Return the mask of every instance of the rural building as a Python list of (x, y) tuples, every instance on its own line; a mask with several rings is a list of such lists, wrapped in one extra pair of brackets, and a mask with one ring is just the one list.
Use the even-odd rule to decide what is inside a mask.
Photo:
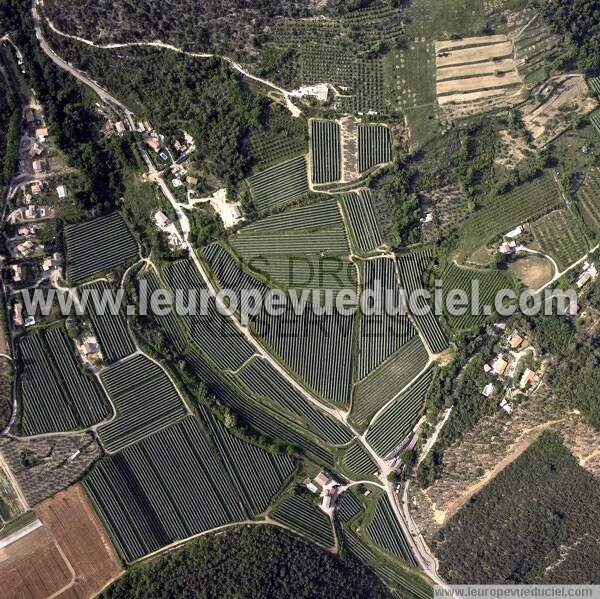
[(99, 346), (96, 337), (91, 336), (84, 339), (83, 345), (86, 355), (90, 356), (91, 355), (95, 355), (99, 354)]
[(182, 186), (183, 185), (182, 180), (177, 177), (176, 177), (172, 179), (172, 181), (173, 187), (178, 188)]
[(493, 384), (489, 383), (484, 386), (484, 387), (482, 391), (482, 395), (487, 398), (488, 397), (493, 393), (494, 389)]
[(501, 356), (497, 356), (497, 357), (492, 367), (494, 373), (498, 376), (503, 376), (508, 366), (508, 362)]
[(153, 130), (153, 126), (151, 122), (148, 120), (147, 120), (143, 122), (143, 127), (144, 127), (146, 131), (150, 132)]
[(524, 226), (520, 225), (518, 226), (512, 230), (506, 233), (505, 236), (506, 237), (513, 239), (518, 237), (519, 236), (523, 233), (523, 227)]
[(35, 249), (35, 245), (32, 241), (28, 240), (18, 245), (17, 244), (16, 249), (23, 257), (27, 257), (31, 255)]
[(39, 174), (45, 172), (47, 169), (47, 165), (45, 161), (46, 160), (39, 159), (38, 160), (34, 160), (32, 163), (32, 167), (35, 174)]
[(147, 145), (153, 150), (156, 152), (160, 151), (159, 150), (161, 145), (159, 140), (155, 137), (151, 137), (149, 136), (144, 139), (144, 140)]
[(535, 382), (538, 378), (535, 372), (528, 368), (526, 368), (520, 380), (519, 385), (522, 388), (526, 387), (530, 383)]
[(198, 181), (197, 177), (189, 176), (187, 176), (186, 179), (186, 183), (191, 186), (195, 186), (198, 182)]
[(323, 487), (327, 486), (332, 480), (330, 476), (324, 471), (322, 471), (315, 477), (314, 482), (320, 486)]
[(36, 321), (34, 316), (27, 316), (24, 321), (24, 325), (25, 327), (29, 327), (35, 325)]
[(578, 289), (582, 288), (590, 282), (592, 277), (591, 276), (589, 272), (585, 271), (580, 276), (576, 282), (576, 285)]
[(492, 371), (492, 367), (488, 364), (486, 362), (483, 367), (484, 371), (486, 374), (491, 372)]
[(170, 220), (164, 212), (160, 211), (159, 211), (155, 213), (154, 217), (155, 221), (159, 228), (163, 229), (167, 229), (171, 224)]
[(514, 253), (516, 248), (516, 242), (512, 241), (508, 242), (503, 242), (500, 247), (499, 249), (500, 253), (507, 255)]
[(64, 199), (66, 196), (66, 187), (63, 185), (58, 185), (56, 189), (58, 196), (60, 199)]
[(507, 414), (511, 414), (513, 410), (509, 403), (505, 400), (507, 399), (503, 399), (500, 404), (500, 408), (506, 412)]
[(45, 127), (40, 127), (35, 130), (35, 136), (40, 142), (44, 142), (45, 140), (48, 136), (48, 129)]
[(508, 338), (508, 342), (510, 346), (512, 349), (516, 349), (522, 344), (524, 340), (523, 337), (518, 334), (517, 331), (513, 331), (509, 336)]
[(22, 314), (23, 308), (22, 303), (18, 302), (14, 304), (13, 311), (13, 322), (15, 326), (22, 326), (23, 324), (23, 319)]
[(318, 487), (313, 483), (309, 481), (306, 485), (307, 488), (311, 493), (316, 494), (318, 491)]
[(120, 135), (121, 135), (126, 132), (126, 128), (123, 122), (121, 121), (117, 121), (115, 124), (115, 128), (117, 133)]
[(13, 282), (21, 282), (22, 280), (22, 270), (20, 265), (11, 265), (12, 277)]
[(322, 504), (321, 506), (323, 510), (328, 510), (332, 508), (334, 504), (335, 496), (333, 495), (324, 495), (322, 499)]
[(27, 154), (29, 158), (33, 158), (42, 154), (43, 152), (43, 148), (39, 143), (35, 142), (34, 142), (29, 149)]
[(580, 308), (580, 307), (576, 302), (572, 301), (569, 306), (569, 314), (570, 316), (574, 316), (578, 315)]
[(313, 85), (301, 87), (290, 94), (291, 96), (296, 97), (302, 98), (308, 96), (316, 98), (320, 102), (327, 102), (329, 94), (329, 89), (326, 83)]
[(37, 195), (41, 193), (43, 189), (42, 185), (40, 182), (36, 182), (32, 184), (31, 189), (31, 193), (35, 195)]
[(35, 122), (35, 117), (34, 113), (32, 109), (28, 109), (25, 113), (25, 119), (27, 124), (31, 124)]

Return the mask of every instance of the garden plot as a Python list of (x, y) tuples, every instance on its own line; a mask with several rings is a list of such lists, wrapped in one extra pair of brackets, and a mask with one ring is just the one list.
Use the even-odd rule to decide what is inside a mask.
[(489, 102), (479, 102), (493, 98), (495, 102), (501, 100), (510, 103), (519, 99), (522, 80), (517, 70), (513, 55), (513, 44), (505, 35), (493, 35), (435, 42), (436, 66), (436, 93), (437, 101), (440, 106), (448, 107), (455, 112), (467, 113), (489, 109)]
[(301, 198), (308, 193), (307, 165), (305, 156), (298, 156), (275, 165), (248, 178), (247, 182), (250, 188), (259, 211), (265, 211)]
[(330, 183), (341, 180), (341, 158), (340, 135), (340, 125), (334, 121), (310, 120), (311, 164), (312, 168), (311, 175), (313, 183), (318, 184)]
[(598, 102), (587, 85), (583, 75), (570, 75), (554, 80), (545, 86), (541, 93), (543, 99), (541, 103), (528, 105), (522, 109), (523, 115), (522, 121), (525, 127), (531, 135), (532, 143), (539, 149), (570, 127), (574, 115), (584, 115), (590, 113), (598, 106)]
[(579, 222), (568, 208), (564, 208), (546, 215), (531, 224), (531, 229), (544, 252), (553, 257), (562, 271), (571, 264), (584, 256), (588, 250), (588, 244)]
[(65, 226), (65, 236), (69, 277), (74, 283), (78, 283), (97, 273), (108, 271), (126, 264), (138, 255), (138, 246), (123, 219), (119, 213), (115, 212), (109, 215), (82, 223)]
[(129, 359), (103, 371), (101, 378), (116, 408), (116, 418), (109, 423), (99, 427), (98, 434), (104, 448), (110, 452), (115, 452), (171, 424), (186, 415), (186, 410), (176, 389), (165, 373), (158, 365), (142, 355), (138, 354)]

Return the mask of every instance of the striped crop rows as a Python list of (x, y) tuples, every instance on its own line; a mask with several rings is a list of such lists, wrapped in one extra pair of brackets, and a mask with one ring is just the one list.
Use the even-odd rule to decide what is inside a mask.
[(361, 190), (358, 192), (354, 192), (347, 194), (343, 197), (342, 202), (348, 216), (351, 234), (354, 240), (358, 251), (362, 253), (367, 253), (374, 250), (383, 244), (383, 239), (382, 234), (374, 213), (372, 196), (368, 190)]
[(170, 543), (225, 524), (243, 519), (247, 516), (241, 507), (236, 492), (205, 439), (198, 425), (193, 418), (188, 418), (174, 426), (164, 429), (115, 455), (109, 456), (97, 464), (84, 481), (83, 485), (125, 562), (131, 562)]
[(351, 437), (347, 430), (338, 424), (334, 419), (311, 404), (303, 397), (268, 363), (259, 359), (255, 359), (240, 372), (239, 377), (250, 390), (258, 396), (264, 397), (275, 403), (284, 409), (301, 418), (318, 432), (328, 443), (342, 445), (351, 442)]
[(306, 536), (313, 541), (325, 547), (332, 547), (334, 544), (334, 537), (332, 527), (328, 517), (321, 511), (311, 503), (302, 497), (298, 496), (290, 496), (283, 501), (275, 510), (272, 514), (273, 519), (287, 525)]
[(392, 508), (386, 497), (380, 497), (372, 520), (367, 527), (368, 534), (376, 544), (388, 552), (416, 567), (417, 565), (408, 543), (397, 520), (394, 515)]
[(414, 253), (400, 256), (398, 260), (403, 286), (408, 296), (409, 302), (409, 308), (427, 341), (433, 353), (439, 353), (448, 347), (448, 342), (434, 314), (432, 303), (419, 295), (415, 294), (416, 290), (423, 289), (423, 274), (431, 261), (431, 250), (424, 250)]
[(600, 99), (600, 77), (596, 77), (588, 79), (588, 83), (590, 87), (598, 96)]
[(123, 219), (117, 211), (112, 214), (79, 224), (67, 225), (65, 229), (65, 237), (67, 250), (68, 272), (71, 279), (74, 283), (78, 283), (97, 273), (111, 270), (122, 265), (138, 255), (138, 246)]
[(337, 202), (334, 198), (327, 197), (314, 204), (292, 208), (284, 212), (272, 215), (252, 223), (245, 227), (238, 235), (242, 236), (254, 231), (269, 232), (273, 231), (296, 230), (300, 229), (309, 230), (334, 227), (343, 224)]
[(359, 170), (359, 172), (363, 172), (376, 165), (389, 162), (391, 159), (391, 149), (388, 126), (383, 125), (359, 125), (358, 130)]
[(423, 370), (428, 361), (428, 355), (425, 347), (418, 336), (414, 336), (411, 340), (367, 377), (355, 385), (352, 409), (352, 420), (358, 426), (366, 426), (378, 410), (391, 400)]
[(223, 459), (227, 471), (241, 498), (248, 513), (259, 514), (265, 512), (273, 498), (280, 490), (287, 479), (291, 476), (295, 469), (294, 463), (291, 457), (283, 454), (272, 454), (256, 446), (242, 440), (231, 433), (205, 408), (201, 407), (200, 412), (207, 425), (211, 437)]
[(310, 130), (312, 165), (312, 181), (316, 184), (321, 184), (334, 182), (339, 180), (341, 176), (340, 135), (340, 126), (334, 121), (326, 121), (314, 120), (310, 122)]
[(378, 469), (367, 452), (362, 445), (357, 442), (349, 447), (345, 453), (342, 460), (343, 465), (349, 472), (363, 476), (372, 476)]
[(103, 446), (110, 452), (116, 452), (150, 434), (151, 434), (185, 416), (186, 410), (173, 384), (159, 366), (144, 356), (137, 354), (129, 359), (111, 367), (102, 373), (101, 378), (117, 410), (117, 416), (113, 421), (100, 427), (98, 433)]
[(590, 120), (592, 124), (598, 132), (599, 134), (600, 132), (600, 111), (596, 111), (595, 113), (591, 115)]
[(432, 373), (430, 369), (425, 373), (395, 400), (375, 421), (368, 429), (367, 440), (379, 455), (385, 457), (402, 443), (410, 432), (419, 415), (422, 410), (432, 377)]
[(347, 491), (338, 499), (336, 512), (340, 520), (344, 522), (350, 521), (362, 512), (362, 507), (355, 495), (351, 492)]
[(396, 274), (395, 264), (389, 259), (383, 258), (375, 260), (370, 260), (363, 263), (363, 288), (373, 290), (380, 299), (382, 309), (377, 310), (373, 315), (362, 314), (360, 320), (359, 379), (363, 379), (416, 334), (414, 328), (406, 314), (390, 314), (388, 308), (401, 307), (401, 296)]
[(307, 305), (301, 314), (296, 314), (293, 307), (288, 304), (281, 315), (262, 313), (254, 320), (257, 333), (282, 360), (294, 371), (300, 375), (309, 386), (326, 399), (347, 404), (350, 400), (352, 373), (352, 363), (354, 315), (342, 315), (334, 309), (330, 314), (316, 314), (311, 305)]
[(473, 306), (470, 300), (464, 315), (449, 316), (449, 322), (456, 330), (464, 330), (482, 324), (488, 318), (483, 312), (484, 306), (490, 306), (492, 314), (494, 310), (494, 300), (499, 290), (512, 288), (512, 285), (503, 272), (496, 270), (479, 270), (461, 267), (451, 263), (443, 273), (443, 290), (445, 295), (450, 290), (458, 289), (466, 292), (470, 299), (472, 284), (479, 285), (479, 307), (478, 314), (471, 315)]
[(32, 435), (86, 428), (106, 418), (109, 412), (107, 405), (93, 381), (82, 372), (75, 359), (73, 347), (65, 331), (61, 328), (54, 328), (42, 333), (29, 334), (22, 338), (19, 345), (24, 370), (20, 377), (22, 401), (21, 429), (24, 435)]
[(100, 281), (81, 288), (82, 293), (89, 291), (87, 311), (99, 341), (101, 350), (106, 362), (111, 363), (121, 360), (135, 351), (135, 347), (128, 331), (126, 318), (121, 310), (113, 314), (110, 308), (102, 303), (101, 297), (115, 297), (112, 292), (110, 284), (104, 281)]
[(280, 163), (252, 176), (247, 180), (256, 202), (257, 207), (261, 212), (303, 197), (309, 192), (306, 159), (304, 155)]
[(578, 203), (582, 213), (584, 221), (591, 230), (600, 234), (600, 169), (597, 167), (592, 167), (587, 172), (584, 180), (577, 193)]
[(331, 464), (333, 460), (332, 454), (312, 441), (304, 434), (300, 434), (284, 416), (266, 407), (250, 396), (241, 392), (233, 383), (231, 377), (222, 374), (217, 376), (206, 363), (203, 357), (196, 352), (191, 352), (184, 356), (189, 369), (206, 387), (208, 392), (215, 396), (221, 403), (229, 408), (239, 416), (243, 423), (274, 440), (280, 440), (305, 452), (313, 459), (322, 464)]
[[(214, 300), (210, 299), (207, 303), (207, 312), (204, 316), (199, 309), (196, 314), (189, 314), (181, 316), (190, 339), (200, 350), (209, 355), (215, 364), (220, 368), (235, 370), (241, 366), (254, 352), (253, 348), (245, 338), (234, 326), (228, 318), (218, 312)], [(166, 282), (172, 290), (195, 290), (199, 294), (205, 286), (192, 262), (188, 260), (182, 260), (169, 265), (164, 269), (163, 274)]]

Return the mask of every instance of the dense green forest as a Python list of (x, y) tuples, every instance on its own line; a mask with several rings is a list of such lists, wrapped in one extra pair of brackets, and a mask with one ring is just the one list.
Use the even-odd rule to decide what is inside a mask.
[(342, 597), (346, 599), (377, 598), (392, 596), (373, 573), (360, 563), (350, 558), (341, 559), (276, 528), (261, 526), (241, 528), (189, 542), (183, 548), (146, 563), (134, 566), (101, 595), (106, 598), (129, 599), (153, 597), (229, 597), (254, 599)]
[(15, 170), (18, 158), (18, 145), (19, 131), (21, 116), (20, 108), (18, 99), (3, 77), (0, 77), (0, 191), (4, 185), (8, 184)]
[(543, 16), (552, 30), (562, 36), (562, 51), (560, 59), (565, 66), (572, 65), (581, 70), (591, 73), (598, 73), (600, 69), (600, 8), (597, 0), (542, 0), (541, 4)]
[(501, 472), (445, 525), (435, 538), (432, 548), (441, 563), (441, 573), (450, 583), (511, 584), (600, 584), (600, 482), (589, 472), (579, 466), (576, 460), (563, 445), (559, 435), (546, 431), (523, 455)]

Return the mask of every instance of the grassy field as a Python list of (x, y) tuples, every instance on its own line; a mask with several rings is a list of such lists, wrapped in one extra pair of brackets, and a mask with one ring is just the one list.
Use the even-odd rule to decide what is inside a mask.
[(600, 236), (600, 168), (594, 167), (587, 172), (583, 183), (579, 189), (577, 195), (578, 205), (584, 221), (590, 231)]
[(521, 223), (535, 219), (562, 205), (563, 201), (560, 190), (552, 174), (548, 172), (543, 175), (515, 188), (506, 194), (496, 197), (485, 206), (472, 214), (465, 222), (460, 230), (459, 254), (461, 258), (465, 258), (477, 248)]
[(531, 228), (542, 249), (555, 259), (560, 269), (563, 270), (583, 256), (588, 251), (588, 244), (580, 223), (569, 209), (565, 208), (560, 210), (556, 210), (532, 223)]

